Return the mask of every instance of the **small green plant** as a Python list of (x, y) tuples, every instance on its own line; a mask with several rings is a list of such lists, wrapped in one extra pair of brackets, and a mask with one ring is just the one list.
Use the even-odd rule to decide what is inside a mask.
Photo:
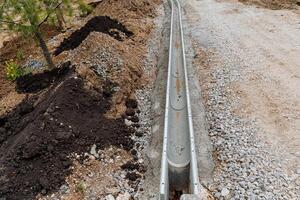
[(86, 186), (83, 181), (80, 181), (76, 186), (76, 191), (80, 193), (84, 194), (86, 187)]
[(17, 60), (22, 61), (24, 60), (24, 54), (22, 50), (18, 50), (16, 56)]
[(8, 80), (14, 81), (21, 76), (24, 75), (24, 71), (22, 70), (18, 64), (18, 63), (13, 60), (10, 60), (5, 62), (6, 68), (6, 76)]
[(79, 9), (81, 12), (80, 16), (83, 17), (87, 16), (92, 13), (93, 9), (93, 8), (82, 1), (78, 1)]

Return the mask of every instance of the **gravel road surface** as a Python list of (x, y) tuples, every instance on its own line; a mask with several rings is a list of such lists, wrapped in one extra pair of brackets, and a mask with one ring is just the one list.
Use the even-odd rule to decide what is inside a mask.
[(206, 116), (210, 138), (213, 144), (213, 154), (215, 165), (212, 181), (201, 182), (208, 188), (217, 199), (300, 199), (300, 101), (300, 67), (300, 19), (299, 10), (270, 10), (242, 4), (234, 1), (194, 0), (183, 1), (185, 14), (186, 34), (193, 43), (195, 53), (194, 63), (199, 74), (200, 84), (206, 110)]

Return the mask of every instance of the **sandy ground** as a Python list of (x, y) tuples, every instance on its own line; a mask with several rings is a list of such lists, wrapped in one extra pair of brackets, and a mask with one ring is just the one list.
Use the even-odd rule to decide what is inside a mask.
[(255, 5), (259, 7), (267, 8), (275, 10), (284, 9), (297, 9), (297, 8), (300, 4), (300, 2), (297, 0), (240, 0), (238, 1), (248, 5)]
[[(230, 100), (232, 104), (231, 110), (237, 115), (246, 120), (255, 122), (259, 131), (256, 135), (269, 147), (266, 151), (274, 153), (280, 161), (281, 169), (290, 175), (299, 173), (300, 167), (300, 92), (299, 88), (300, 80), (300, 70), (299, 66), (300, 60), (300, 19), (299, 10), (269, 10), (232, 1), (223, 2), (211, 0), (190, 0), (184, 2), (188, 33), (197, 48), (201, 48), (202, 54), (198, 55), (210, 63), (210, 67), (200, 69), (201, 88), (209, 90), (211, 86), (208, 77), (212, 69), (231, 67), (236, 70), (231, 72), (232, 76), (236, 76), (234, 81), (229, 84), (228, 91), (231, 95)], [(204, 91), (204, 99), (207, 98)]]
[(4, 47), (3, 46), (3, 42), (8, 41), (10, 37), (9, 37), (8, 33), (5, 32), (1, 32), (0, 35), (0, 48)]
[[(287, 168), (294, 169), (299, 166), (300, 148), (300, 92), (299, 88), (300, 80), (300, 70), (299, 66), (300, 60), (300, 15), (288, 10), (274, 11), (263, 9), (257, 9), (250, 6), (244, 6), (237, 3), (219, 3), (210, 1), (190, 1), (200, 15), (191, 17), (195, 25), (195, 31), (199, 30), (197, 40), (207, 48), (215, 48), (225, 60), (219, 62), (231, 62), (230, 64), (242, 65), (246, 67), (242, 74), (243, 78), (232, 85), (232, 89), (238, 100), (234, 108), (239, 115), (251, 119), (255, 119), (263, 130), (263, 136), (268, 143), (285, 158), (289, 160)], [(202, 23), (196, 19), (209, 20), (205, 24), (211, 32), (208, 41), (204, 32), (204, 28)], [(229, 54), (224, 55), (224, 49), (231, 50)], [(212, 38), (217, 36), (222, 36), (219, 38)]]

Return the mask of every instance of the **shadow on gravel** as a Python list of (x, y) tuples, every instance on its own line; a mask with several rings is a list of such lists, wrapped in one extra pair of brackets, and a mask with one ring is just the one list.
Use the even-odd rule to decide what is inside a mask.
[[(25, 100), (21, 103), (11, 112), (5, 116), (0, 116), (0, 196), (10, 200), (19, 199), (33, 199), (38, 193), (47, 194), (57, 191), (64, 182), (66, 176), (71, 173), (71, 168), (72, 163), (69, 157), (72, 153), (82, 154), (84, 152), (89, 152), (92, 145), (97, 143), (97, 147), (104, 148), (110, 145), (114, 145), (128, 150), (132, 148), (133, 143), (130, 137), (132, 132), (126, 126), (123, 119), (107, 119), (104, 115), (110, 107), (110, 91), (87, 91), (84, 87), (84, 81), (80, 78), (67, 78), (62, 82), (58, 82), (44, 95), (42, 100), (36, 96)], [(107, 82), (104, 88), (110, 88), (110, 82)]]
[(90, 33), (91, 32), (95, 31), (96, 32), (101, 32), (109, 35), (117, 40), (122, 41), (126, 38), (132, 36), (133, 34), (131, 31), (127, 30), (127, 28), (116, 20), (109, 18), (111, 17), (105, 16), (96, 16), (88, 21), (83, 27), (78, 30), (77, 30), (71, 34), (68, 38), (64, 39), (63, 41), (53, 54), (56, 56), (63, 52), (64, 51), (71, 50), (76, 48), (87, 38)]

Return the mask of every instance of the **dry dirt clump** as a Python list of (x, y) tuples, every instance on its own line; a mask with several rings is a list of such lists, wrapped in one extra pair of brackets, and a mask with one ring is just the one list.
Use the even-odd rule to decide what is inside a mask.
[(238, 0), (241, 2), (247, 4), (252, 4), (266, 8), (273, 9), (273, 10), (286, 9), (295, 9), (299, 8), (300, 4), (300, 1), (298, 0)]

